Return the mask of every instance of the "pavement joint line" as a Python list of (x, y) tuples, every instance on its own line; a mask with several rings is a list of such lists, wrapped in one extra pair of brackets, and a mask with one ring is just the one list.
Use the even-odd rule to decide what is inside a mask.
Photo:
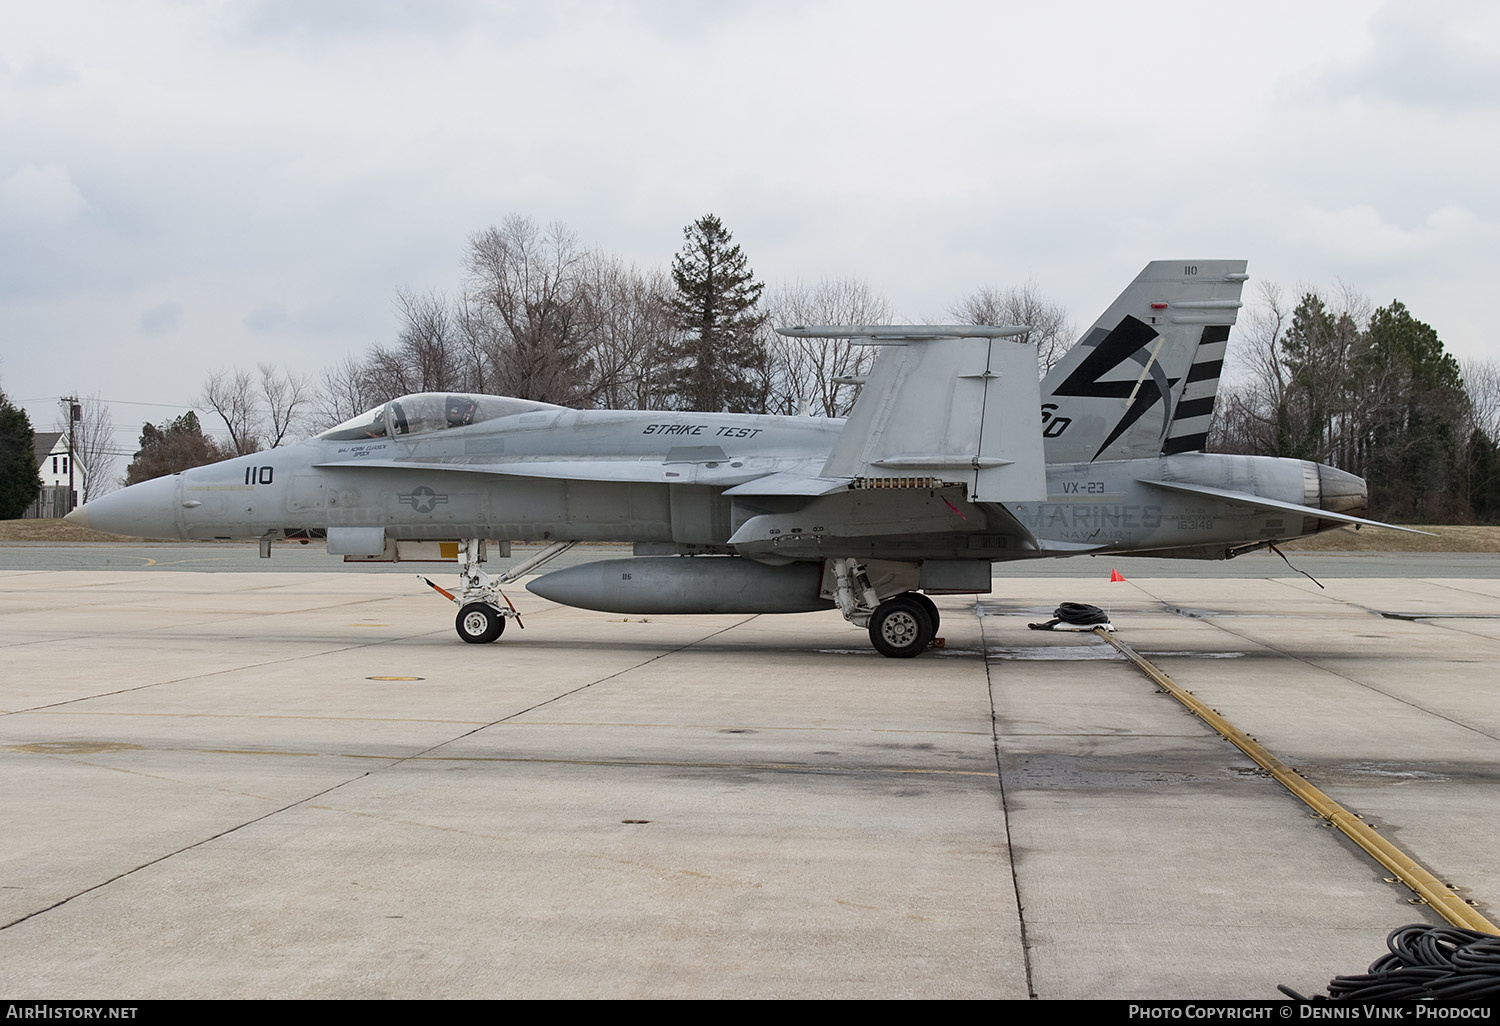
[[(457, 762), (660, 768), (758, 770), (840, 776), (883, 775), (917, 775), (992, 778), (991, 770), (973, 770), (892, 766), (867, 766), (821, 765), (802, 763), (713, 761), (703, 760), (635, 760), (619, 758), (572, 758), (537, 756), (452, 756), (421, 754), (406, 757), (386, 755), (340, 753), (340, 758), (367, 759), (395, 762)], [(229, 754), (270, 755), (314, 755), (319, 753), (246, 752), (228, 752)]]
[[(1373, 692), (1393, 701), (1494, 741), (1500, 741), (1500, 736), (1459, 720), (1445, 713), (1419, 704), (1409, 699), (1292, 652), (1287, 651), (1270, 642), (1249, 635), (1224, 624), (1221, 617), (1194, 617), (1199, 620), (1250, 645), (1262, 647), (1287, 658), (1294, 659), (1321, 672), (1329, 674), (1356, 686)], [(1496, 640), (1493, 636), (1464, 630), (1445, 624), (1428, 624), (1492, 642)], [(1376, 612), (1351, 601), (1327, 596), (1330, 600), (1372, 613)], [(1151, 594), (1136, 584), (1145, 594)]]
[(369, 776), (370, 770), (341, 781), (314, 794), (305, 796), (287, 804), (165, 853), (60, 899), (42, 908), (36, 909), (8, 922), (0, 923), (0, 932), (58, 908), (78, 898), (93, 892), (150, 867), (207, 844), (294, 808), (307, 804), (358, 779)]
[(1093, 632), (1128, 658), (1150, 679), (1253, 760), (1293, 794), (1356, 843), (1381, 865), (1392, 873), (1453, 926), (1500, 936), (1500, 929), (1419, 863), (1276, 757), (1267, 749), (1199, 700), (1110, 631), (1097, 628)]
[(1011, 833), (1010, 812), (1004, 780), (1000, 748), (999, 720), (995, 704), (994, 683), (990, 667), (989, 646), (985, 631), (985, 616), (977, 615), (987, 694), (990, 706), (991, 732), (995, 765), (995, 777), (999, 793), (1007, 854), (1017, 912), (1020, 944), (1027, 992), (1030, 999), (1039, 999), (1033, 976), (1030, 945), (1027, 932), (1027, 923)]
[[(286, 615), (290, 612), (299, 614), (383, 601), (380, 597), (355, 599), (326, 606), (310, 606), (292, 611), (280, 610), (270, 613), (228, 612), (221, 616), (217, 616), (193, 622), (190, 626), (197, 628), (214, 626), (246, 620), (260, 620), (268, 617)], [(103, 638), (123, 638), (159, 630), (154, 625), (86, 635), (68, 635), (68, 641)], [(0, 644), (0, 649), (56, 644), (58, 638), (55, 634)], [(437, 631), (422, 631), (418, 636)]]
[[(819, 765), (812, 763), (780, 762), (756, 762), (692, 759), (679, 760), (510, 755), (452, 755), (303, 751), (276, 749), (187, 748), (170, 750), (220, 755), (284, 758), (324, 758), (370, 760), (398, 764), (408, 762), (482, 763), (665, 768), (755, 770), (801, 772), (822, 775), (917, 775), (963, 777), (993, 777), (991, 770), (973, 770), (945, 767)], [(45, 757), (66, 760), (104, 770), (166, 780), (175, 778), (93, 761), (65, 752), (40, 752)], [(243, 791), (228, 790), (229, 793), (260, 797)], [(14, 750), (19, 746), (4, 746)]]
[[(1249, 643), (1261, 645), (1282, 656), (1296, 660), (1321, 672), (1330, 674), (1349, 683), (1373, 692), (1391, 700), (1492, 740), (1500, 740), (1497, 736), (1471, 724), (1465, 723), (1448, 714), (1422, 705), (1363, 680), (1358, 679), (1340, 671), (1320, 664), (1310, 659), (1288, 652), (1269, 643), (1248, 637), (1222, 624), (1212, 623), (1215, 627)], [(1472, 632), (1459, 632), (1467, 635)]]
[(1455, 591), (1465, 595), (1486, 598), (1495, 598), (1493, 594), (1470, 587), (1460, 587), (1456, 579), (1449, 578), (1447, 579), (1433, 579), (1428, 582), (1437, 587)]
[[(1479, 619), (1490, 620), (1500, 618), (1495, 614), (1446, 614), (1396, 613), (1371, 607), (1347, 598), (1336, 598), (1333, 600), (1373, 615), (1416, 622), (1423, 622), (1435, 619)], [(1470, 597), (1491, 598), (1495, 597), (1485, 592), (1472, 589), (1459, 587), (1451, 582), (1431, 581), (1435, 586), (1449, 589)], [(1473, 632), (1451, 624), (1436, 624), (1429, 623), (1425, 625), (1438, 627), (1489, 640), (1494, 640), (1491, 635)]]
[[(955, 729), (816, 725), (802, 726), (758, 723), (686, 722), (664, 722), (617, 720), (551, 720), (539, 719), (510, 725), (515, 727), (536, 728), (606, 727), (615, 729), (722, 730), (728, 726), (760, 732), (851, 734), (892, 734), (912, 737), (987, 736), (992, 732)], [(499, 721), (471, 719), (416, 717), (301, 715), (270, 713), (249, 713), (94, 711), (41, 707), (40, 714), (97, 718), (164, 719), (171, 720), (215, 719), (283, 720), (317, 722), (408, 723), (488, 726)]]
[[(303, 653), (253, 664), (242, 664), (166, 680), (159, 680), (115, 690), (77, 697), (54, 703), (2, 711), (0, 715), (13, 715), (43, 711), (177, 683), (304, 660), (308, 658), (332, 655), (389, 644), (397, 640), (408, 640), (404, 637), (379, 639), (360, 644), (351, 644), (314, 653)], [(424, 631), (410, 637), (420, 637), (437, 631)]]
[[(1479, 619), (1475, 618), (1444, 617), (1438, 615), (1430, 617), (1423, 617), (1406, 620), (1406, 622), (1417, 623), (1421, 625), (1455, 633), (1468, 637), (1492, 642), (1496, 640), (1494, 635), (1466, 628), (1450, 621), (1457, 619)], [(1449, 622), (1431, 622), (1434, 620), (1444, 620)], [(1396, 619), (1406, 619), (1404, 616)]]
[(721, 634), (754, 621), (760, 614), (754, 614), (671, 649), (659, 652), (651, 657), (597, 679), (567, 690), (529, 706), (437, 743), (412, 755), (401, 759), (390, 768), (403, 762), (424, 757), (448, 745), (472, 736), (482, 731), (517, 718), (571, 696), (647, 666), (656, 661), (689, 649)]

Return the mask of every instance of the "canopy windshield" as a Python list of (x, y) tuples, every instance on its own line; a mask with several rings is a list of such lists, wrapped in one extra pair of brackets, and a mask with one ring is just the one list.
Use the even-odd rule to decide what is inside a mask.
[(330, 440), (357, 440), (422, 434), (455, 428), (523, 413), (561, 409), (550, 404), (516, 398), (452, 393), (417, 393), (394, 399), (346, 421), (322, 433), (318, 437)]

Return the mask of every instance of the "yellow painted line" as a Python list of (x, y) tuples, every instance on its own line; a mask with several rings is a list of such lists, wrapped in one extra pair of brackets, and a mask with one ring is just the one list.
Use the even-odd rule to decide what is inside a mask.
[(1142, 672), (1247, 755), (1316, 812), (1350, 838), (1456, 927), (1500, 935), (1499, 929), (1412, 857), (1381, 836), (1371, 827), (1310, 783), (1253, 739), (1178, 685), (1166, 674), (1108, 631), (1096, 628), (1094, 632), (1132, 661)]

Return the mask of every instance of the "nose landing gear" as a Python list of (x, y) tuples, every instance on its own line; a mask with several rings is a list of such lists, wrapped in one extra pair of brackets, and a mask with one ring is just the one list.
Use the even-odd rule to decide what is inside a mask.
[(499, 586), (535, 569), (571, 548), (576, 542), (560, 542), (516, 566), (496, 579), (478, 567), (483, 558), (484, 542), (478, 538), (460, 541), (458, 554), (461, 588), (457, 594), (447, 591), (424, 577), (418, 576), (435, 591), (461, 606), (455, 621), (456, 632), (464, 642), (474, 644), (492, 643), (503, 634), (507, 619), (513, 618), (524, 629), (519, 613)]

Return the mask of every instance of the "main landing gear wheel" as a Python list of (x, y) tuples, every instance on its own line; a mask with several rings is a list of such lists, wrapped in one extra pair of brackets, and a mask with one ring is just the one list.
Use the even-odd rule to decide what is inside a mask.
[(457, 615), (455, 626), (459, 637), (467, 643), (481, 644), (493, 642), (500, 637), (504, 629), (504, 618), (490, 605), (480, 602), (466, 604)]
[(871, 616), (868, 629), (873, 646), (884, 656), (894, 658), (912, 658), (924, 651), (932, 642), (936, 629), (923, 602), (919, 601), (917, 596), (908, 594), (898, 596), (880, 604)]
[(913, 592), (907, 596), (922, 604), (928, 614), (934, 635), (935, 636), (940, 626), (940, 613), (932, 599), (923, 593)]

